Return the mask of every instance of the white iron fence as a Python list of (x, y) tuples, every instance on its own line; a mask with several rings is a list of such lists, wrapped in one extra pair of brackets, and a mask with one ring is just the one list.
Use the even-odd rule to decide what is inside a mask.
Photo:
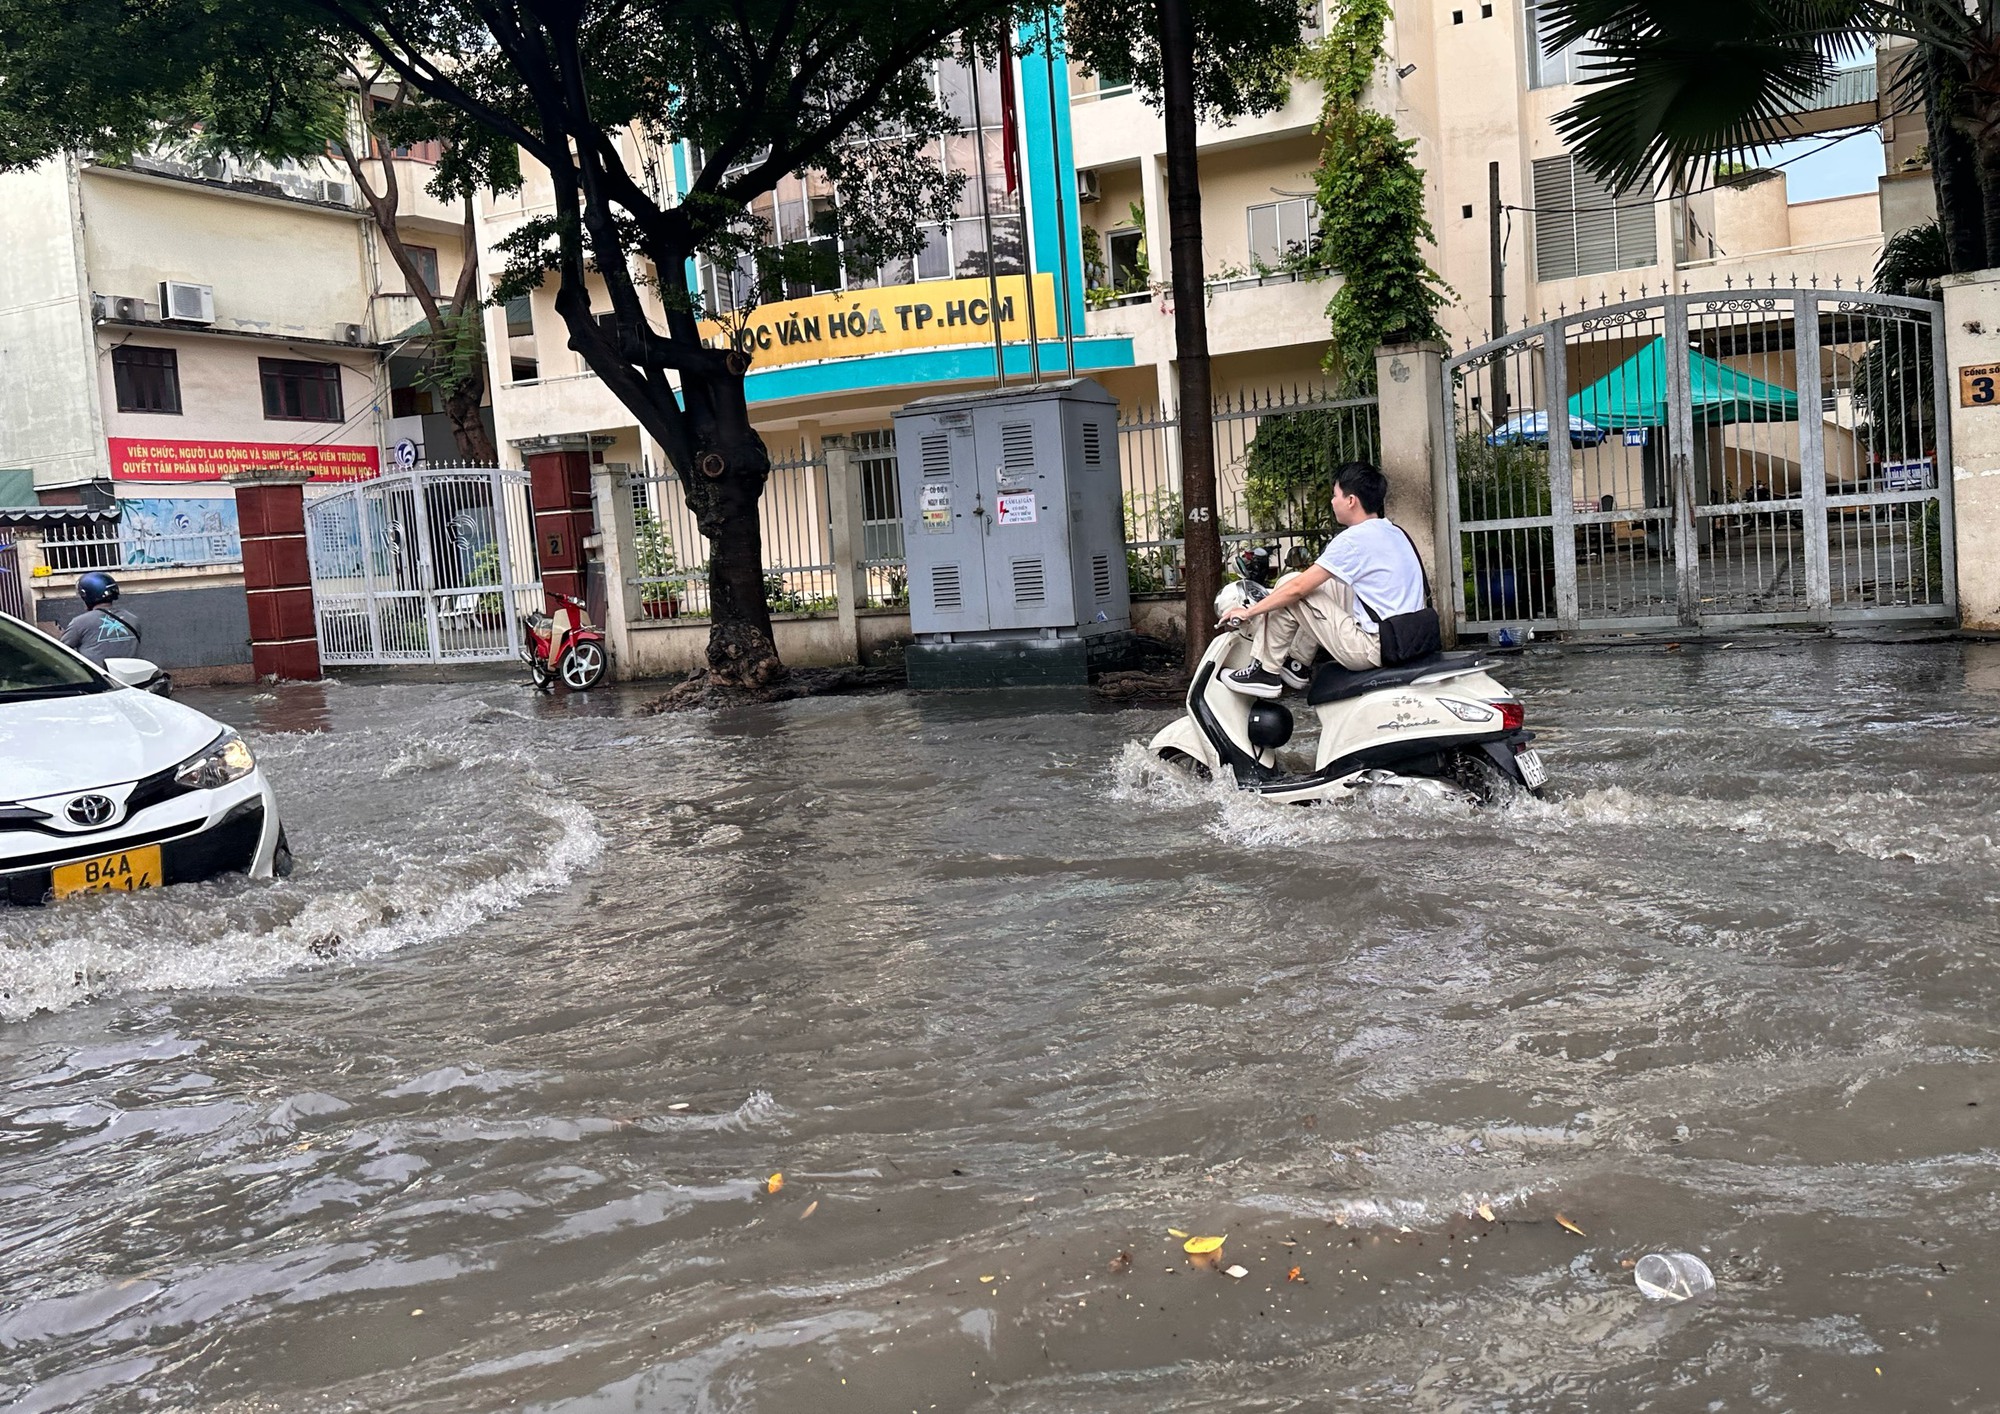
[[(1331, 534), (1329, 501), (1331, 472), (1345, 460), (1380, 460), (1376, 400), (1296, 387), (1248, 393), (1218, 404), (1213, 412), (1222, 527), (1226, 543), (1274, 545), (1293, 564), (1316, 555)], [(833, 612), (838, 608), (827, 460), (795, 447), (776, 450), (760, 513), (768, 602), (773, 612)], [(622, 471), (633, 509), (635, 562), (629, 574), (647, 620), (705, 618), (709, 614), (707, 549), (676, 471), (646, 466)], [(1141, 409), (1119, 424), (1128, 556), (1134, 593), (1177, 591), (1181, 582), (1183, 536), (1176, 418)], [(859, 563), (866, 576), (865, 608), (900, 608), (909, 602), (894, 429), (861, 430), (850, 437), (851, 464), (859, 482)]]
[(514, 657), (522, 645), (519, 615), (542, 608), (542, 594), (534, 563), (533, 519), (525, 474), (502, 469), (429, 467), (323, 491), (306, 502), (307, 536), (322, 662), (354, 664), (497, 660)]
[(241, 563), (241, 541), (232, 517), (207, 529), (183, 527), (166, 531), (152, 530), (131, 519), (51, 523), (41, 530), (44, 562), (57, 573), (147, 567), (235, 566)]

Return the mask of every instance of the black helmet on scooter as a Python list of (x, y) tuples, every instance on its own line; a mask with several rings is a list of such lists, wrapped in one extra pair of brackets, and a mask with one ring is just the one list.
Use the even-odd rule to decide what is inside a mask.
[(102, 604), (114, 601), (119, 597), (120, 588), (113, 576), (101, 571), (93, 571), (80, 576), (77, 585), (78, 593), (86, 608), (95, 608)]
[(1291, 737), (1294, 729), (1294, 719), (1289, 709), (1277, 702), (1262, 700), (1253, 703), (1249, 709), (1246, 725), (1246, 734), (1251, 744), (1260, 750), (1274, 750), (1284, 745)]
[(1270, 572), (1270, 552), (1267, 547), (1255, 545), (1240, 546), (1234, 558), (1233, 567), (1239, 579), (1268, 587)]

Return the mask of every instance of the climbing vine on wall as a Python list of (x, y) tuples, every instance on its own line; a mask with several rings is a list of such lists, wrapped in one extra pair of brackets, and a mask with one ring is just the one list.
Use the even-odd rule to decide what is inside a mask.
[(1325, 39), (1307, 49), (1300, 73), (1323, 84), (1325, 97), (1318, 129), (1324, 147), (1315, 177), (1321, 256), (1344, 280), (1326, 310), (1333, 330), (1328, 368), (1356, 387), (1373, 386), (1373, 349), (1384, 343), (1444, 337), (1435, 315), (1446, 301), (1445, 286), (1423, 256), (1423, 243), (1435, 239), (1425, 209), (1424, 172), (1413, 162), (1414, 141), (1401, 137), (1392, 118), (1365, 107), (1362, 100), (1380, 59), (1392, 0), (1340, 0)]

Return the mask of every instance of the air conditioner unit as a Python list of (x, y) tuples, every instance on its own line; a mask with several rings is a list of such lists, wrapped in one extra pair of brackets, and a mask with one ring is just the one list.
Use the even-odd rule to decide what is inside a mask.
[(147, 317), (147, 304), (142, 298), (113, 296), (109, 298), (110, 315), (113, 319), (124, 322), (144, 322)]
[(320, 183), (320, 199), (329, 204), (341, 206), (350, 206), (354, 204), (353, 191), (347, 183), (334, 180), (325, 180)]
[(365, 345), (368, 341), (366, 325), (357, 323), (343, 323), (335, 325), (335, 339), (344, 344), (355, 346)]
[(1102, 199), (1098, 175), (1096, 169), (1078, 169), (1076, 174), (1077, 182), (1077, 198), (1080, 204), (1096, 203)]
[(211, 325), (215, 319), (213, 287), (169, 280), (160, 282), (160, 306), (162, 319), (172, 322)]

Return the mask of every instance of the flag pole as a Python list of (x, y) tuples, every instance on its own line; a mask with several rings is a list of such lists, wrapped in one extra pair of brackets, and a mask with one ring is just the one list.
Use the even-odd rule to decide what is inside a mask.
[[(984, 127), (980, 97), (981, 82), (976, 51), (968, 54), (967, 76), (970, 85), (974, 122), (977, 171), (980, 185), (980, 208), (985, 244), (985, 258), (989, 298), (989, 311), (994, 337), (995, 366), (994, 371), (996, 388), (1004, 388), (1006, 384), (1004, 364), (1004, 337), (1001, 322), (997, 272)], [(996, 68), (1004, 68), (1007, 52), (1003, 29), (1001, 42), (996, 55)]]
[[(1056, 73), (1053, 56), (1054, 41), (1052, 16), (1045, 10), (1043, 18), (1045, 40), (1044, 57), (1051, 104), (1051, 155), (1054, 170), (1059, 271), (1059, 297), (1057, 302), (1063, 335), (1067, 379), (1076, 378), (1071, 281), (1068, 253), (1065, 189), (1074, 191), (1074, 181), (1065, 182), (1062, 156)], [(1065, 93), (1061, 101), (1068, 101)]]
[[(1036, 308), (1035, 267), (1031, 224), (1028, 219), (1026, 193), (1023, 189), (1019, 203), (1022, 224), (1025, 295), (1031, 382), (1039, 385), (1041, 378)], [(1014, 59), (1012, 45), (1003, 46), (1000, 68), (1002, 85), (1002, 106), (1007, 128), (1006, 142), (1010, 151), (1021, 151), (1017, 136), (1019, 108), (1015, 98)], [(1017, 164), (1011, 164), (1019, 176), (1026, 177)]]

